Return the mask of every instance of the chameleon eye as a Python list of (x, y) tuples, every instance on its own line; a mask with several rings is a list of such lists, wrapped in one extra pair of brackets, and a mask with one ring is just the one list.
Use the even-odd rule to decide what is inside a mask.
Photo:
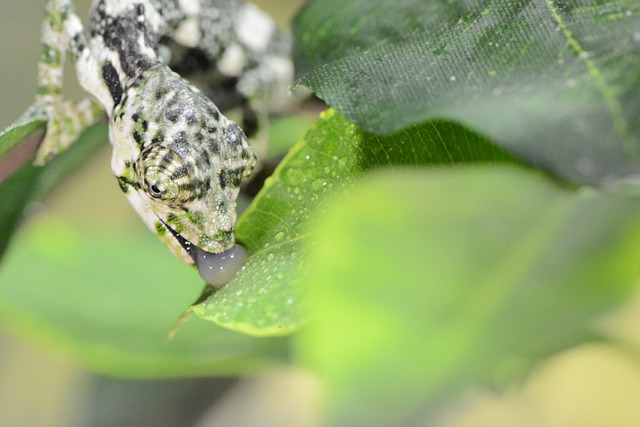
[(148, 191), (151, 196), (155, 198), (161, 198), (162, 196), (163, 191), (161, 190), (157, 184), (152, 184), (148, 185)]
[(152, 198), (162, 200), (168, 200), (176, 202), (185, 201), (192, 197), (192, 192), (191, 181), (188, 169), (180, 157), (173, 151), (167, 148), (155, 145), (142, 152), (137, 162), (137, 166), (140, 176), (140, 182), (143, 183), (143, 187)]

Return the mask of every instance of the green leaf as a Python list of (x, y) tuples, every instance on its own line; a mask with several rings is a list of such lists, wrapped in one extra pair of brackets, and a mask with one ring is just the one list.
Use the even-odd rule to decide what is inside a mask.
[(362, 131), (333, 111), (329, 111), (314, 125), (304, 139), (296, 145), (280, 165), (253, 203), (236, 224), (236, 237), (252, 255), (241, 273), (232, 281), (204, 302), (193, 307), (196, 314), (231, 329), (255, 335), (282, 335), (291, 333), (307, 321), (307, 301), (301, 287), (307, 276), (308, 262), (304, 260), (305, 245), (313, 234), (308, 228), (308, 221), (328, 199), (350, 187), (361, 174), (377, 167), (391, 165), (415, 165), (483, 161), (512, 161), (509, 156), (479, 136), (455, 124), (444, 122), (432, 122), (384, 137), (379, 137)]
[(633, 0), (562, 2), (547, 0), (525, 0), (473, 2), (437, 2), (418, 0), (395, 1), (391, 0), (311, 0), (295, 20), (295, 54), (298, 83), (305, 85), (354, 123), (371, 132), (385, 134), (434, 118), (450, 119), (465, 124), (529, 162), (569, 179), (590, 183), (603, 183), (640, 174), (640, 2)]
[(316, 244), (308, 255), (312, 261), (306, 287), (313, 290), (315, 319), (296, 342), (302, 361), (316, 369), (326, 381), (334, 426), (395, 426), (435, 414), (444, 399), (450, 399), (475, 382), (487, 384), (512, 380), (542, 357), (594, 337), (591, 327), (595, 318), (617, 306), (631, 294), (640, 276), (640, 201), (609, 197), (591, 190), (571, 191), (555, 186), (542, 175), (509, 167), (478, 166), (424, 171), (386, 172), (370, 177), (326, 209), (316, 228)]
[[(199, 285), (188, 287), (188, 283), (200, 284), (196, 272), (175, 261), (173, 256), (147, 229), (137, 233), (115, 230), (86, 230), (50, 220), (28, 226), (7, 255), (0, 273), (0, 319), (5, 327), (68, 356), (89, 369), (112, 375), (136, 377), (169, 377), (214, 374), (239, 374), (251, 372), (287, 360), (287, 342), (282, 339), (257, 339), (232, 332), (195, 318), (184, 324), (173, 341), (166, 343), (165, 338), (183, 309), (196, 298)], [(115, 265), (131, 265), (129, 269), (113, 269)]]
[[(98, 124), (87, 129), (75, 144), (52, 160), (45, 167), (36, 167), (30, 164), (24, 166), (0, 183), (0, 193), (2, 197), (2, 203), (0, 203), (0, 260), (3, 255), (16, 228), (20, 223), (26, 205), (41, 198), (66, 176), (75, 169), (101, 145), (106, 141), (106, 125)], [(15, 125), (11, 127), (0, 136), (0, 146), (15, 145), (21, 141), (31, 132), (38, 129), (42, 123), (36, 120), (23, 125)]]
[(22, 141), (28, 136), (40, 129), (44, 128), (46, 121), (46, 116), (43, 114), (39, 114), (28, 111), (13, 124), (0, 133), (0, 158), (8, 152)]

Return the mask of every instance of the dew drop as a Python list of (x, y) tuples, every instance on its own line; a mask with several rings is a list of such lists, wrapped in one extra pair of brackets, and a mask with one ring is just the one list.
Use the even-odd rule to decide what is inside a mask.
[(314, 191), (316, 191), (320, 190), (323, 186), (324, 185), (322, 180), (321, 179), (317, 179), (313, 181), (311, 185), (311, 189)]

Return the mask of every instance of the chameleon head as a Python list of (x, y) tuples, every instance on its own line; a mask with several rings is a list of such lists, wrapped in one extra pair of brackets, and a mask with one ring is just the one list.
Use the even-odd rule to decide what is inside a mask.
[(152, 229), (177, 257), (187, 263), (196, 265), (201, 276), (206, 282), (216, 287), (224, 285), (240, 269), (247, 257), (246, 250), (235, 243), (236, 200), (242, 178), (250, 175), (255, 164), (255, 156), (242, 130), (220, 113), (211, 101), (175, 74), (159, 71), (128, 91), (124, 104), (114, 112), (111, 120), (110, 138), (115, 147), (112, 166), (130, 202), (148, 226)]

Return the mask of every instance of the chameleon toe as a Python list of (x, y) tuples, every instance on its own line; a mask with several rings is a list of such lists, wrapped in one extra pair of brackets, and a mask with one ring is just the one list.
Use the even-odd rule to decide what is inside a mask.
[(195, 248), (194, 260), (201, 278), (210, 285), (219, 289), (232, 279), (235, 275), (241, 269), (248, 257), (247, 251), (241, 246), (237, 244), (225, 251), (220, 253), (213, 253), (207, 252), (199, 248)]

